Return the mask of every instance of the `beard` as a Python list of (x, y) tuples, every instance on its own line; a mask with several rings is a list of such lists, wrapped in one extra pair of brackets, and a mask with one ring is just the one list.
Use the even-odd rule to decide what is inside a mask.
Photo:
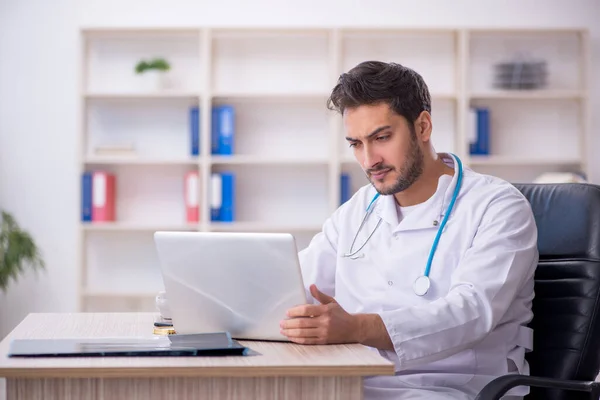
[[(409, 188), (423, 173), (424, 158), (423, 153), (416, 140), (416, 136), (411, 134), (411, 142), (408, 154), (405, 160), (399, 171), (395, 167), (388, 165), (381, 165), (373, 169), (367, 170), (367, 177), (375, 189), (382, 195), (392, 195), (403, 191)], [(388, 170), (392, 172), (398, 172), (398, 177), (395, 183), (389, 186), (378, 189), (369, 177), (370, 174)]]

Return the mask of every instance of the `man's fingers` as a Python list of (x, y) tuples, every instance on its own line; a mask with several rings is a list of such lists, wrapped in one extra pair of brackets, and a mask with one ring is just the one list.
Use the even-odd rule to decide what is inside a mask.
[(323, 338), (317, 338), (297, 337), (288, 338), (291, 342), (303, 345), (322, 345), (326, 344), (326, 340)]
[(310, 291), (313, 297), (322, 304), (327, 304), (335, 301), (336, 300), (332, 297), (327, 295), (319, 290), (315, 284), (310, 285)]
[(287, 316), (291, 318), (304, 317), (313, 317), (320, 316), (324, 311), (324, 307), (321, 305), (303, 305), (297, 306), (292, 308), (287, 311)]
[(301, 328), (314, 328), (319, 326), (319, 322), (317, 318), (305, 317), (298, 317), (292, 319), (284, 320), (280, 323), (280, 327), (284, 329)]
[(291, 339), (298, 339), (302, 338), (311, 339), (315, 339), (319, 338), (320, 329), (316, 328), (305, 328), (297, 329), (282, 329), (281, 332), (283, 335)]

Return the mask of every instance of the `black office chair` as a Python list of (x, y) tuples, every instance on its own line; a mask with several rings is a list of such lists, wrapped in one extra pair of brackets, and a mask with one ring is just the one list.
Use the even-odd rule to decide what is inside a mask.
[(534, 350), (526, 356), (530, 366), (530, 376), (510, 375), (499, 377), (488, 384), (477, 396), (476, 400), (498, 400), (511, 388), (523, 385), (529, 386), (531, 391), (526, 400), (559, 400), (600, 399), (600, 383), (594, 383), (600, 369), (600, 186), (588, 184), (570, 183), (565, 184), (514, 184), (530, 202), (537, 222), (540, 259), (535, 275), (535, 298), (533, 302), (534, 317), (530, 325), (534, 331)]

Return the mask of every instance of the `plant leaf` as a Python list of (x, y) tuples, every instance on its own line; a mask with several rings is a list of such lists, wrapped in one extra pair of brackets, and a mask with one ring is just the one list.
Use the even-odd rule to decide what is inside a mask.
[(45, 268), (45, 263), (40, 254), (39, 250), (30, 234), (19, 227), (13, 216), (2, 210), (2, 220), (0, 226), (0, 289), (5, 292), (12, 278), (15, 282), (21, 274), (25, 272), (26, 267), (36, 270)]

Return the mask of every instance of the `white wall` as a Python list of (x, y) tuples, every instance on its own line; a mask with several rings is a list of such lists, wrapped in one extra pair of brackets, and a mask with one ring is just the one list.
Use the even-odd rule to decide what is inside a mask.
[(74, 291), (75, 286), (74, 265), (77, 216), (75, 210), (77, 204), (76, 147), (76, 83), (73, 78), (77, 72), (75, 32), (77, 17), (71, 2), (23, 1), (0, 0), (0, 183), (0, 207), (14, 214), (20, 224), (32, 234), (41, 247), (48, 266), (47, 271), (37, 277), (33, 274), (12, 287), (7, 296), (0, 295), (0, 337), (4, 335), (29, 312), (67, 311), (72, 309), (75, 300)]
[[(0, 0), (0, 207), (13, 212), (22, 226), (29, 230), (41, 246), (48, 265), (48, 270), (37, 278), (31, 274), (12, 287), (7, 295), (0, 295), (0, 338), (4, 335), (29, 312), (73, 312), (76, 304), (76, 242), (79, 217), (77, 154), (77, 75), (78, 57), (77, 28), (81, 26), (173, 25), (250, 26), (307, 26), (358, 25), (474, 27), (509, 26), (560, 27), (587, 27), (591, 28), (593, 47), (592, 58), (595, 70), (600, 70), (600, 0), (512, 0), (508, 1), (456, 0), (410, 0), (305, 0), (300, 2), (291, 0), (229, 0), (209, 1), (173, 0), (169, 2), (145, 0)], [(592, 121), (593, 132), (589, 149), (600, 148), (600, 114), (596, 113)], [(592, 75), (592, 110), (600, 107), (600, 77)], [(600, 184), (600, 159), (592, 159), (591, 181)]]

